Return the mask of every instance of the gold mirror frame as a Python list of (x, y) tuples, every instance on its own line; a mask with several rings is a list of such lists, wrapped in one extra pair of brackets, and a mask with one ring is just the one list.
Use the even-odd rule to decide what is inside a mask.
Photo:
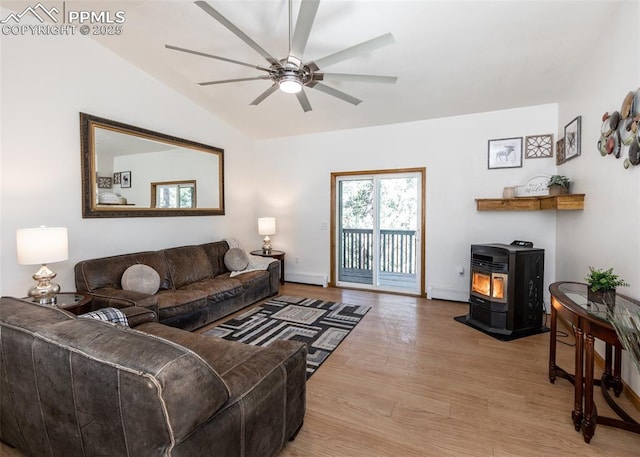
[[(224, 150), (219, 148), (133, 126), (84, 113), (80, 114), (82, 190), (82, 204), (83, 218), (101, 218), (187, 216), (224, 215)], [(140, 207), (136, 208), (132, 205), (118, 204), (112, 205), (98, 204), (98, 179), (96, 162), (100, 151), (96, 149), (96, 129), (101, 129), (135, 137), (138, 140), (143, 139), (157, 142), (164, 147), (171, 146), (206, 154), (214, 154), (217, 158), (217, 175), (212, 169), (212, 182), (209, 187), (217, 190), (217, 205), (213, 207), (180, 209), (156, 208), (150, 202), (149, 207)], [(201, 189), (208, 185), (199, 185)], [(132, 182), (136, 179), (134, 174)]]

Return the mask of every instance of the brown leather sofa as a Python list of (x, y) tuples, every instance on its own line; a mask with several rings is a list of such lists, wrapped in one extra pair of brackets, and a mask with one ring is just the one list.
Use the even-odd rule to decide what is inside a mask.
[[(75, 265), (75, 280), (77, 292), (92, 295), (92, 309), (111, 307), (121, 308), (131, 306), (137, 306), (151, 309), (158, 314), (158, 322), (188, 330), (196, 329), (230, 314), (262, 299), (277, 294), (279, 289), (279, 262), (272, 262), (266, 270), (251, 271), (232, 277), (225, 266), (224, 257), (229, 248), (226, 240), (198, 245), (177, 247), (168, 249), (127, 254), (81, 261)], [(122, 289), (121, 279), (126, 269), (135, 264), (145, 264), (156, 270), (160, 277), (160, 289), (153, 295)]]
[(293, 438), (301, 426), (305, 411), (306, 346), (292, 341), (277, 341), (266, 349), (188, 332), (147, 320), (134, 329), (93, 319), (79, 318), (55, 307), (36, 304), (4, 296), (0, 301), (0, 439), (30, 456), (91, 456), (180, 457), (223, 456), (266, 457), (275, 456), (288, 440)]

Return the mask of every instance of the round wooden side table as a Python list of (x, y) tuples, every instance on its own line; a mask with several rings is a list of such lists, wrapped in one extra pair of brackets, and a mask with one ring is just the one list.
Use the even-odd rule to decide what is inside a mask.
[(273, 258), (280, 261), (280, 281), (283, 285), (285, 282), (285, 252), (276, 250), (273, 250), (268, 253), (265, 253), (261, 250), (256, 250), (249, 253), (256, 256)]

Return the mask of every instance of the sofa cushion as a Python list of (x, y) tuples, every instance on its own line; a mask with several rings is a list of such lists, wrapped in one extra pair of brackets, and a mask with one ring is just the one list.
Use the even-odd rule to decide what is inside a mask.
[(164, 251), (173, 284), (176, 289), (188, 284), (204, 279), (213, 277), (212, 269), (207, 254), (202, 246), (185, 246), (168, 249)]
[(75, 275), (76, 289), (80, 292), (92, 292), (98, 289), (107, 288), (121, 288), (121, 279), (126, 269), (133, 265), (140, 264), (148, 265), (158, 272), (160, 279), (160, 289), (169, 289), (173, 287), (171, 283), (170, 275), (163, 251), (156, 251), (154, 252), (143, 252), (113, 256), (95, 259), (85, 260), (76, 264), (75, 269)]
[(219, 241), (203, 244), (202, 246), (206, 253), (209, 259), (210, 264), (212, 268), (212, 272), (214, 277), (218, 275), (226, 272), (227, 270), (224, 264), (224, 256), (229, 248), (227, 241)]
[(229, 271), (241, 271), (246, 269), (249, 263), (248, 257), (246, 253), (243, 249), (237, 248), (231, 248), (225, 253), (224, 258), (224, 263), (226, 267)]
[(156, 295), (158, 302), (158, 320), (162, 322), (168, 319), (184, 314), (188, 314), (194, 311), (202, 308), (206, 308), (207, 304), (207, 292), (200, 290), (188, 290), (171, 290), (159, 291)]
[(200, 281), (187, 285), (180, 289), (180, 291), (196, 290), (205, 292), (210, 303), (215, 303), (227, 300), (235, 297), (243, 293), (243, 287), (241, 282), (236, 279), (223, 276), (219, 276), (213, 279), (208, 279)]
[(121, 280), (122, 290), (135, 291), (152, 295), (156, 293), (159, 289), (160, 283), (160, 276), (152, 267), (141, 264), (133, 265), (126, 269)]

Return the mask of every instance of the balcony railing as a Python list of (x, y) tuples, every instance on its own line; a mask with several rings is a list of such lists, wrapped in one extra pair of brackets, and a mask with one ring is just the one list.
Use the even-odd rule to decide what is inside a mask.
[[(342, 229), (340, 244), (341, 253), (340, 260), (340, 281), (364, 283), (371, 283), (373, 275), (373, 231), (369, 229)], [(379, 267), (381, 276), (394, 277), (410, 276), (415, 277), (416, 271), (415, 230), (380, 230), (380, 261)]]

